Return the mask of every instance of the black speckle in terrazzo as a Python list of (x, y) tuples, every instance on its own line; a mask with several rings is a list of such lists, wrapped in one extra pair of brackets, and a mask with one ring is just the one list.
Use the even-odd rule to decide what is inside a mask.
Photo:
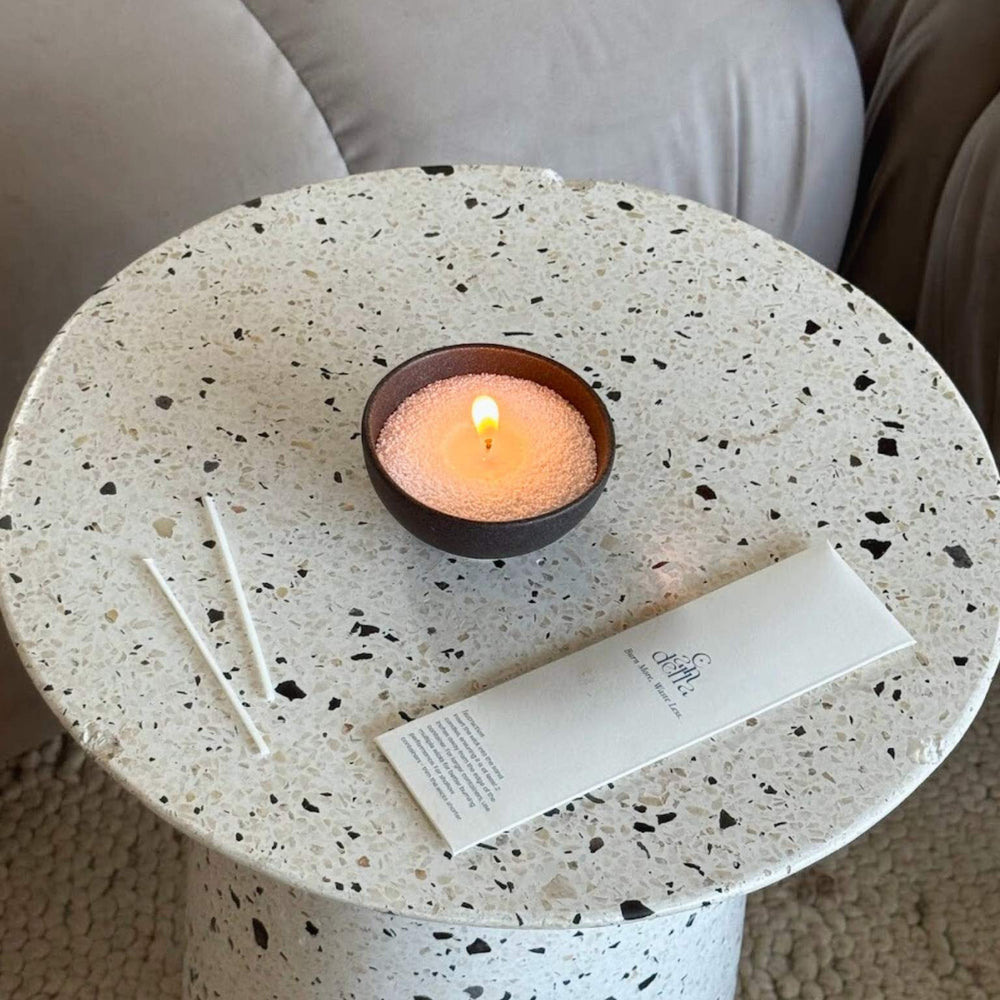
[(214, 624), (224, 619), (225, 615), (224, 611), (218, 609), (210, 608), (207, 612), (208, 620), (210, 624)]
[(717, 499), (716, 493), (706, 484), (701, 484), (695, 490), (696, 494), (706, 501), (709, 501)]
[(265, 926), (258, 918), (254, 917), (252, 920), (253, 933), (256, 944), (263, 950), (267, 950), (268, 946), (269, 936), (268, 932)]
[(878, 453), (882, 455), (894, 457), (898, 455), (897, 444), (896, 440), (892, 438), (883, 437), (878, 440)]
[(953, 545), (949, 546), (945, 546), (944, 551), (950, 556), (955, 567), (963, 569), (968, 569), (973, 566), (973, 562), (962, 545)]
[(854, 388), (859, 391), (864, 391), (872, 385), (875, 384), (875, 380), (866, 375), (862, 374), (854, 380)]
[(13, 525), (12, 522), (12, 517), (9, 513), (0, 517), (0, 529), (7, 530), (12, 530)]
[(600, 837), (592, 837), (589, 843), (589, 851), (593, 854), (600, 850), (604, 845), (604, 840)]
[(503, 331), (502, 335), (506, 337), (525, 336), (534, 336), (533, 332), (527, 331)]
[(261, 197), (256, 197), (242, 203), (244, 206), (250, 208), (260, 208), (262, 201)]
[(891, 541), (887, 541), (875, 539), (865, 539), (860, 542), (860, 546), (870, 552), (874, 560), (880, 559), (891, 546)]
[(781, 518), (781, 513), (773, 509), (769, 510), (769, 519), (773, 520), (777, 520)]
[(206, 460), (203, 464), (203, 470), (207, 473), (213, 472), (220, 467), (220, 462), (217, 460)]
[(655, 832), (655, 827), (647, 823), (640, 821), (633, 822), (633, 829), (641, 833)]
[(252, 229), (259, 234), (263, 233), (265, 228), (262, 223), (257, 222), (252, 223)]
[(491, 947), (481, 938), (477, 938), (465, 948), (469, 955), (490, 953), (492, 951)]
[(805, 323), (804, 333), (811, 336), (820, 330), (822, 326), (810, 319)]
[(319, 813), (319, 808), (313, 804), (306, 798), (304, 797), (302, 801), (302, 808), (309, 812), (314, 813)]
[(890, 519), (881, 511), (869, 511), (864, 514), (866, 518), (876, 524), (888, 524)]
[(275, 686), (275, 691), (279, 694), (291, 701), (305, 698), (306, 694), (297, 684), (294, 680), (285, 680)]
[(342, 702), (340, 698), (332, 696), (328, 704), (328, 710), (333, 711), (337, 709), (341, 706)]
[(733, 826), (737, 825), (738, 821), (726, 810), (722, 808), (719, 815), (719, 826), (720, 830), (725, 830)]
[(624, 920), (629, 921), (653, 916), (654, 912), (639, 900), (631, 899), (623, 901), (620, 905), (621, 913)]
[(968, 656), (953, 656), (953, 661), (956, 666), (963, 666), (967, 665), (968, 661)]
[(617, 202), (617, 206), (621, 209), (625, 211), (630, 211), (634, 209), (634, 205), (626, 201), (622, 200)]
[(116, 495), (117, 491), (115, 483), (111, 481), (108, 481), (101, 486), (99, 491), (101, 495), (109, 496)]
[(154, 401), (156, 406), (164, 410), (169, 410), (173, 404), (173, 399), (166, 395), (158, 395)]
[(607, 398), (612, 401), (615, 402), (619, 401), (621, 397), (621, 392), (618, 390), (610, 390), (607, 394)]
[(851, 467), (860, 467), (862, 464), (860, 458), (852, 454), (849, 459), (849, 463)]
[(453, 165), (427, 165), (421, 167), (422, 171), (429, 176), (441, 175), (442, 176), (450, 176), (455, 173)]
[(658, 973), (653, 973), (638, 984), (637, 989), (639, 991), (643, 991), (652, 984), (657, 977)]
[(479, 204), (478, 199), (474, 197), (469, 197), (465, 199), (465, 205), (467, 209), (471, 209), (475, 207)]

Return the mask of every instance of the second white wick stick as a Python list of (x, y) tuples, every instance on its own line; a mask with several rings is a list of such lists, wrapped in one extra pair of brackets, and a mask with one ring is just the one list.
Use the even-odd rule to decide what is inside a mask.
[(269, 702), (274, 700), (275, 693), (256, 629), (254, 625), (239, 574), (213, 498), (205, 493), (203, 500), (211, 521), (214, 533), (233, 587), (242, 622), (251, 648), (256, 669), (266, 698)]

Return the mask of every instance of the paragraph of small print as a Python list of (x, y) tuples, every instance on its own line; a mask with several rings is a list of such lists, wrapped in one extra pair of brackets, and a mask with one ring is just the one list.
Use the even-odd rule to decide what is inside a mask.
[(401, 743), (455, 818), (462, 819), (463, 811), (491, 812), (504, 777), (503, 773), (483, 743), (484, 734), (468, 710), (447, 715), (440, 712), (430, 717), (427, 724), (404, 737)]

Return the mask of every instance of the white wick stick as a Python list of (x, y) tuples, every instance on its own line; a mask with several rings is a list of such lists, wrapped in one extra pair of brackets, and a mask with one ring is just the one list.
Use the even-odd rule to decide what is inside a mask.
[(144, 558), (143, 561), (197, 647), (202, 656), (214, 675), (262, 756), (269, 756), (269, 749), (262, 736), (220, 668), (211, 651), (180, 604), (169, 585), (151, 558)]
[(239, 574), (213, 498), (206, 493), (203, 498), (228, 573), (231, 581), (244, 627), (265, 696), (269, 702), (274, 700), (275, 694), (270, 675), (255, 626), (251, 617), (249, 608)]

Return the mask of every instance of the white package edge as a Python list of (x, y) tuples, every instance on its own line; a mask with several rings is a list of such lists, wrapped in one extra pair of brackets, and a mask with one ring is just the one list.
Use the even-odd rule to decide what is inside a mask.
[[(913, 639), (862, 580), (826, 541), (714, 590), (633, 627), (469, 697), (415, 719), (377, 737), (376, 742), (408, 790), (452, 852), (456, 854), (668, 756), (677, 753), (894, 652), (915, 644)], [(605, 772), (587, 775), (552, 798), (517, 811), (494, 827), (481, 821), (474, 825), (457, 820), (444, 809), (444, 795), (436, 795), (420, 770), (415, 771), (402, 741), (412, 734), (483, 704), (484, 698), (494, 702), (528, 685), (543, 689), (546, 678), (565, 671), (576, 672), (578, 662), (594, 661), (595, 653), (623, 653), (633, 639), (644, 639), (657, 628), (657, 635), (669, 634), (671, 619), (713, 606), (735, 595), (741, 598), (747, 587), (780, 580), (781, 574), (794, 577), (792, 569), (811, 571), (842, 589), (838, 597), (856, 601), (858, 615), (848, 625), (847, 631), (856, 634), (861, 613), (882, 630), (870, 650), (845, 663), (827, 669), (762, 700), (744, 702), (738, 713), (677, 743), (666, 738), (656, 750), (636, 750), (636, 759), (625, 766), (615, 766)], [(785, 597), (792, 603), (780, 613), (798, 617), (795, 598), (802, 595), (799, 587)], [(617, 681), (627, 676), (616, 667), (597, 666), (597, 671), (615, 673)], [(593, 733), (577, 732), (580, 740), (592, 739)], [(577, 748), (567, 746), (565, 752), (572, 755)], [(528, 755), (541, 748), (525, 747)], [(544, 699), (532, 702), (544, 708)]]

